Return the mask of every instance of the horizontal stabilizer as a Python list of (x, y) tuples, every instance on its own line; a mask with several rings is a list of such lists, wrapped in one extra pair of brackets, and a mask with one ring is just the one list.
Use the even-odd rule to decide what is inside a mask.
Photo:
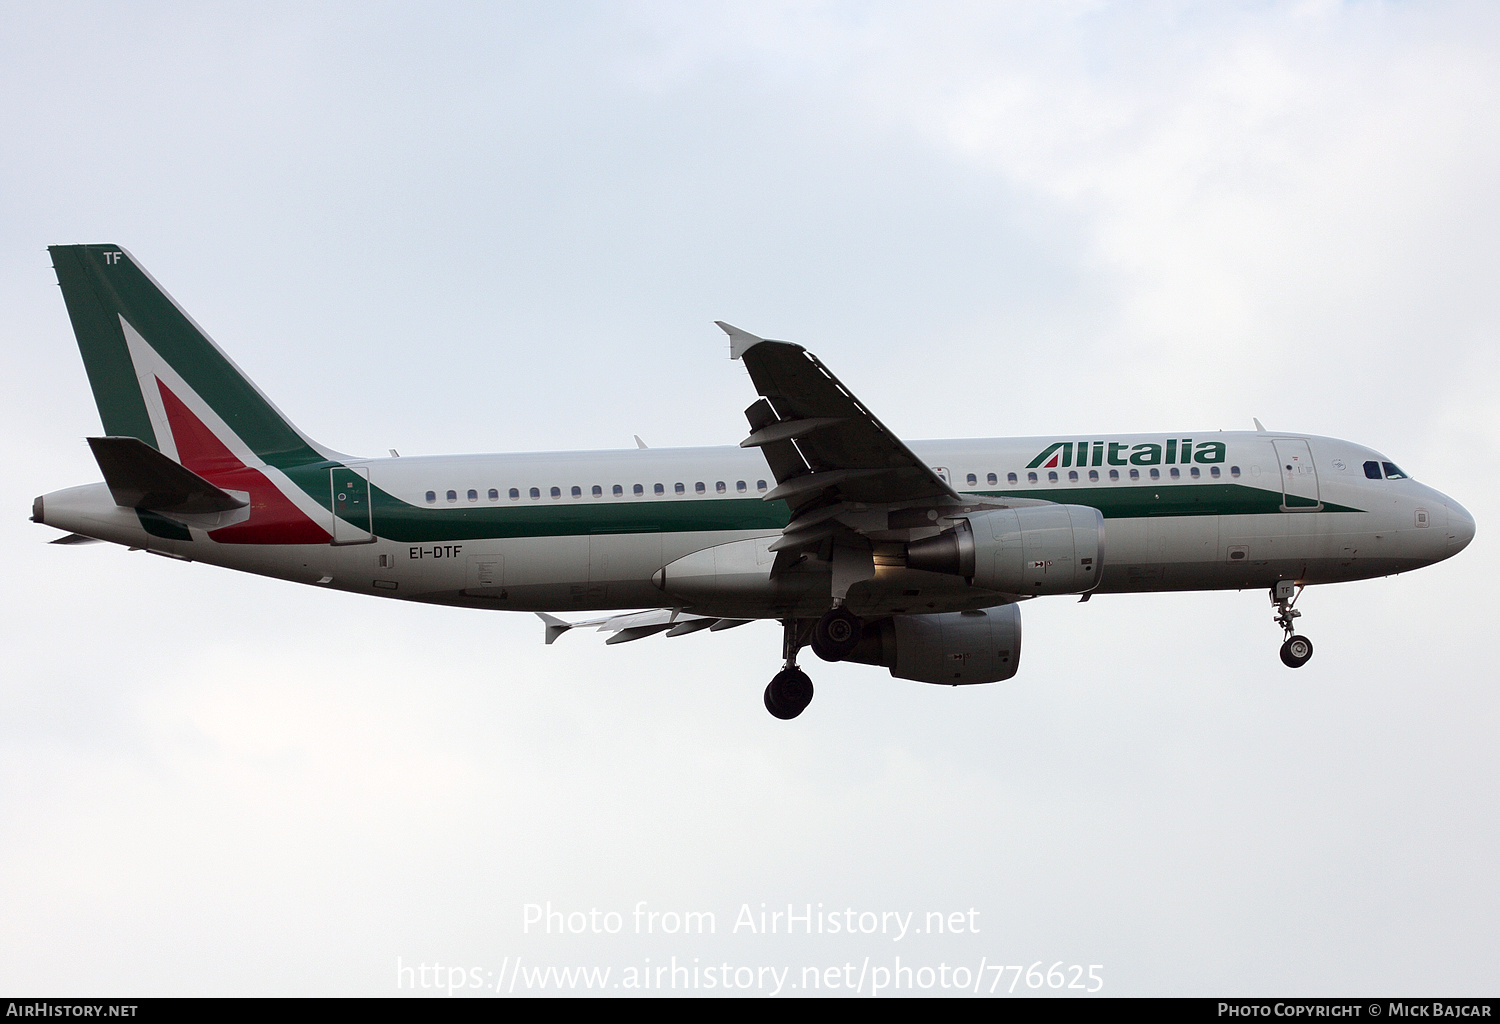
[(207, 514), (225, 512), (245, 507), (249, 503), (226, 492), (136, 437), (88, 437), (88, 442), (117, 504), (123, 507), (187, 514)]
[(52, 544), (65, 545), (73, 545), (99, 543), (99, 539), (75, 533), (72, 533), (48, 542)]

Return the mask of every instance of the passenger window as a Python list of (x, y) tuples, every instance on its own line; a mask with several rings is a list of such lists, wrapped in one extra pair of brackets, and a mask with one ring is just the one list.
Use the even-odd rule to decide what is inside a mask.
[(1172, 467), (1170, 470), (1170, 477), (1174, 480), (1180, 479), (1180, 469), (1176, 467)]
[(446, 499), (450, 502), (455, 502), (457, 499), (457, 493), (453, 490), (448, 490), (446, 493)]
[(1221, 476), (1221, 472), (1220, 467), (1216, 466), (1212, 466), (1210, 469), (1210, 475), (1214, 478), (1218, 478)]
[(1397, 467), (1393, 463), (1387, 462), (1382, 462), (1387, 479), (1405, 479), (1406, 475)]
[(1007, 474), (1007, 482), (1011, 484), (1016, 484), (1018, 481), (1018, 477), (1015, 472), (1011, 472)]
[(478, 492), (474, 489), (469, 489), (467, 492), (467, 499), (470, 501), (478, 501)]
[(723, 481), (717, 481), (715, 487), (716, 493), (723, 494), (727, 492), (727, 484)]
[(1059, 477), (1057, 471), (1050, 471), (1048, 474), (1048, 480), (1050, 483), (1054, 483), (1058, 482)]
[(1367, 478), (1375, 480), (1381, 480), (1382, 476), (1379, 463), (1376, 461), (1366, 461), (1363, 465), (1364, 471)]
[(1117, 482), (1120, 478), (1118, 470), (1112, 469), (1109, 472), (1109, 477), (1112, 482)]
[(425, 498), (428, 503), (435, 503), (436, 499), (436, 493), (430, 490), (426, 492)]
[(989, 473), (987, 476), (987, 484), (991, 486), (997, 485), (998, 481), (997, 475), (994, 473)]
[(665, 486), (661, 483), (656, 483), (654, 486), (653, 491), (655, 495), (664, 495), (665, 491)]
[(520, 491), (516, 488), (510, 488), (508, 493), (510, 500), (518, 500), (520, 496)]
[(581, 487), (575, 485), (571, 487), (571, 497), (575, 499), (581, 498), (582, 492)]
[(636, 496), (642, 496), (644, 493), (644, 489), (643, 485), (638, 483), (633, 486), (633, 494)]
[(966, 478), (968, 486), (977, 486), (977, 475), (973, 473), (969, 473)]
[(1230, 466), (1230, 474), (1232, 478), (1239, 478), (1241, 474), (1240, 466)]
[(747, 485), (745, 480), (738, 480), (736, 483), (736, 491), (739, 493), (745, 493), (747, 490)]
[(1028, 483), (1032, 484), (1036, 484), (1038, 481), (1038, 476), (1034, 471), (1027, 474)]
[(561, 497), (561, 489), (556, 486), (550, 487), (550, 498), (557, 499)]
[(695, 492), (700, 495), (706, 493), (706, 486), (704, 482), (700, 481), (695, 483)]
[(1194, 479), (1199, 479), (1201, 475), (1200, 467), (1194, 466), (1189, 469), (1190, 476)]
[(763, 491), (767, 490), (767, 482), (763, 479), (759, 479), (761, 480), (757, 480), (757, 491)]
[(1089, 480), (1092, 482), (1099, 482), (1099, 474), (1097, 470), (1089, 470)]
[(616, 484), (612, 486), (612, 496), (619, 497), (623, 496), (624, 492), (622, 485)]
[(1139, 470), (1133, 468), (1129, 470), (1129, 476), (1132, 481), (1138, 481), (1140, 478)]
[(603, 492), (601, 485), (592, 485), (591, 492), (592, 497), (602, 497)]
[(499, 499), (499, 493), (498, 489), (492, 488), (488, 490), (488, 499), (494, 501)]
[(529, 495), (531, 499), (535, 500), (540, 498), (540, 490), (535, 487), (529, 488)]
[(1076, 470), (1070, 470), (1068, 476), (1070, 482), (1075, 483), (1079, 482), (1079, 476)]
[(685, 485), (681, 482), (674, 483), (674, 490), (676, 494), (681, 495), (685, 493)]
[(1153, 468), (1149, 471), (1150, 477), (1153, 481), (1160, 480), (1160, 473), (1159, 469)]

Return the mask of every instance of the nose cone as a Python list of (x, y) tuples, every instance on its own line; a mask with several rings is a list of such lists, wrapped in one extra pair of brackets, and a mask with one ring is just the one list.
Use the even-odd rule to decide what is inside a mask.
[(1450, 499), (1446, 503), (1448, 511), (1448, 539), (1450, 555), (1458, 553), (1472, 541), (1475, 533), (1475, 523), (1473, 517), (1460, 505)]

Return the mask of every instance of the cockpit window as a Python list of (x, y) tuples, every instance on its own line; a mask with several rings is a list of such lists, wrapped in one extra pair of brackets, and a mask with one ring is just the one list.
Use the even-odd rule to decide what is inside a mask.
[(1366, 477), (1375, 480), (1380, 480), (1382, 477), (1379, 463), (1373, 460), (1364, 462), (1363, 466)]
[(1385, 473), (1387, 479), (1407, 479), (1406, 475), (1396, 466), (1393, 463), (1387, 462), (1382, 463)]

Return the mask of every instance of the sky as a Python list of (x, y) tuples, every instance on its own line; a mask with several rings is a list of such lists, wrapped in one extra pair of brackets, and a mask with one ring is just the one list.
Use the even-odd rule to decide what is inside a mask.
[[(1500, 703), (1488, 644), (1500, 503), (1500, 306), (1500, 11), (1484, 3), (762, 3), (8, 5), (0, 16), (0, 338), (5, 356), (0, 538), (10, 565), (0, 603), (0, 991), (41, 995), (344, 995), (462, 997), (592, 991), (544, 968), (611, 971), (600, 992), (663, 978), (660, 994), (1033, 996), (1108, 995), (1493, 995), (1500, 979)], [(78, 242), (123, 244), (307, 434), (342, 452), (402, 455), (737, 443), (753, 391), (713, 320), (806, 345), (904, 439), (1272, 427), (1369, 444), (1469, 509), (1479, 530), (1461, 556), (1409, 575), (1307, 590), (1298, 607), (1317, 656), (1291, 673), (1263, 592), (1041, 599), (1024, 605), (1025, 656), (1015, 679), (983, 687), (933, 687), (807, 659), (818, 696), (796, 722), (776, 722), (760, 704), (781, 645), (775, 624), (612, 646), (580, 630), (546, 647), (534, 616), (415, 606), (317, 590), (105, 546), (50, 547), (54, 532), (26, 521), (34, 495), (100, 478), (84, 440), (99, 422), (44, 247)]]

